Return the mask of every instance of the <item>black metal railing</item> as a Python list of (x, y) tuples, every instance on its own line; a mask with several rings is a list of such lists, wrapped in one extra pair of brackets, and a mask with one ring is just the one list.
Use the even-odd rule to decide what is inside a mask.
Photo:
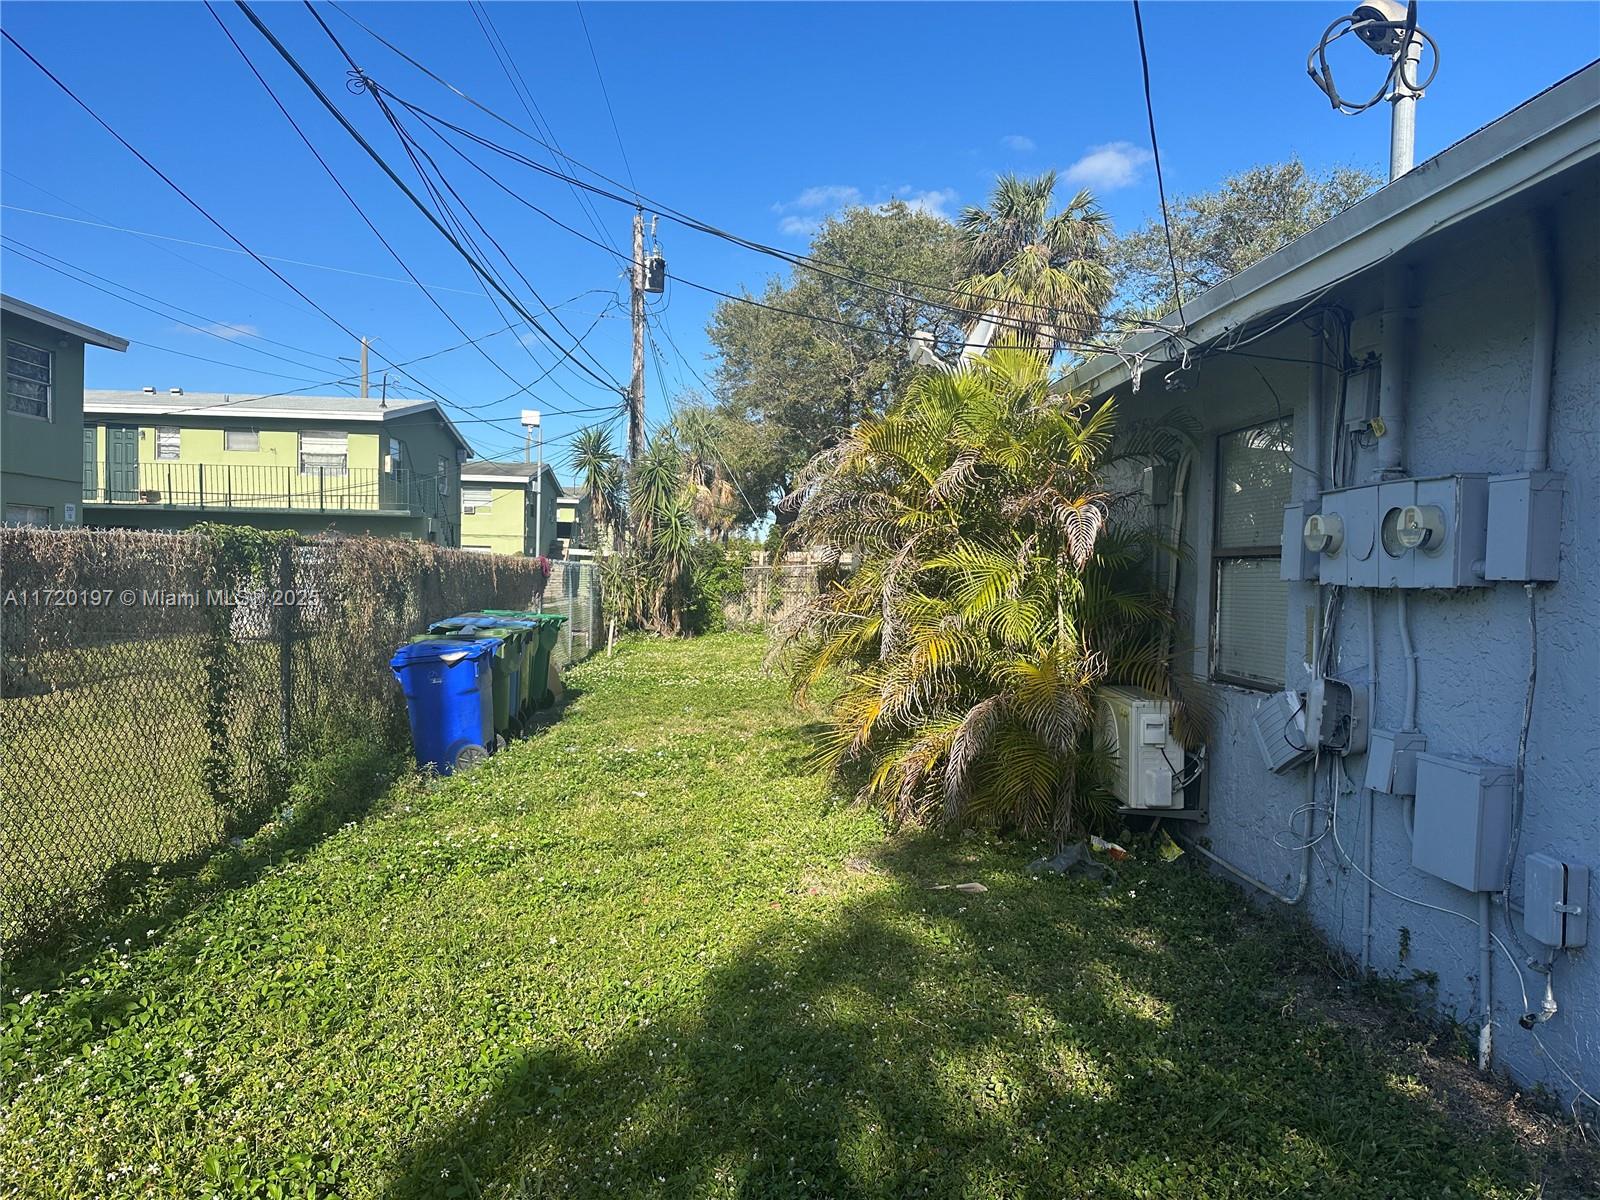
[(414, 515), (441, 515), (446, 507), (437, 476), (419, 476), (405, 469), (394, 472), (321, 466), (298, 470), (289, 466), (167, 462), (155, 461), (111, 467), (94, 480), (85, 480), (83, 498), (86, 503), (180, 508), (336, 512), (402, 512)]

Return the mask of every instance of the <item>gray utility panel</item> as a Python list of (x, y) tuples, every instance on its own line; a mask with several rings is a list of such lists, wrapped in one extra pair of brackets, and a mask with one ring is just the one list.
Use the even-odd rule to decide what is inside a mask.
[(1530, 938), (1557, 949), (1582, 947), (1587, 941), (1587, 899), (1589, 872), (1587, 867), (1563, 862), (1548, 854), (1534, 853), (1526, 856), (1524, 878), (1524, 927)]
[(1416, 755), (1416, 789), (1412, 849), (1412, 866), (1469, 891), (1498, 891), (1505, 888), (1515, 774), (1511, 768), (1474, 760), (1452, 758), (1424, 752)]

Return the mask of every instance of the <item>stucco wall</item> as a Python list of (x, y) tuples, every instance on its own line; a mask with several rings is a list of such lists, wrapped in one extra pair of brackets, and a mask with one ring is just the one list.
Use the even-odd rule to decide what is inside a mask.
[(52, 352), (52, 417), (48, 421), (11, 412), (7, 406), (0, 402), (0, 503), (50, 507), (52, 524), (63, 524), (69, 504), (77, 514), (81, 490), (82, 460), (82, 413), (85, 347), (82, 341), (15, 314), (7, 313), (0, 317), (0, 351), (6, 338)]
[[(1598, 878), (1588, 902), (1600, 899), (1600, 519), (1600, 321), (1600, 241), (1592, 214), (1600, 209), (1600, 190), (1591, 171), (1583, 183), (1541, 193), (1558, 229), (1560, 305), (1550, 444), (1552, 468), (1567, 474), (1559, 582), (1538, 587), (1538, 685), (1528, 744), (1526, 809), (1511, 896), (1520, 902), (1523, 854), (1543, 850), (1590, 866)], [(1405, 461), (1413, 475), (1519, 470), (1531, 371), (1532, 272), (1522, 212), (1496, 209), (1434, 240), (1417, 260), (1417, 307)], [(1472, 589), (1410, 592), (1413, 631), (1420, 660), (1418, 715), (1430, 751), (1514, 764), (1529, 666), (1528, 597), (1518, 583)], [(1195, 621), (1194, 669), (1207, 671), (1216, 433), (1293, 410), (1296, 449), (1307, 446), (1307, 368), (1300, 363), (1222, 355), (1205, 359), (1192, 390), (1173, 396), (1162, 389), (1162, 369), (1146, 374), (1140, 394), (1118, 393), (1125, 415), (1162, 412), (1181, 402), (1199, 415), (1206, 429), (1188, 478), (1178, 601)], [(1371, 966), (1383, 975), (1414, 981), (1420, 995), (1476, 1028), (1477, 958), (1476, 896), (1413, 869), (1401, 800), (1382, 794), (1373, 797), (1373, 875), (1385, 888), (1458, 917), (1373, 890)], [(1287, 894), (1296, 890), (1304, 818), (1290, 818), (1306, 801), (1306, 768), (1274, 776), (1262, 764), (1248, 723), (1263, 693), (1218, 685), (1218, 715), (1210, 743), (1210, 823), (1195, 830), (1218, 853)], [(1376, 684), (1376, 726), (1400, 726), (1403, 677), (1394, 592), (1347, 590), (1334, 674)], [(1591, 1092), (1600, 1091), (1600, 922), (1594, 947), (1557, 957), (1554, 979), (1560, 1014), (1537, 1031), (1556, 1060)], [(1317, 844), (1305, 911), (1334, 944), (1360, 957), (1364, 884), (1327, 836)], [(1524, 1005), (1512, 964), (1496, 949), (1493, 965), (1496, 1064), (1519, 1080), (1569, 1097), (1575, 1091), (1545, 1060), (1532, 1035), (1517, 1027)], [(1309, 675), (1307, 625), (1318, 599), (1312, 584), (1289, 584), (1286, 660), (1289, 686), (1304, 689)], [(1352, 341), (1357, 355), (1379, 344), (1382, 308), (1374, 279), (1358, 277), (1328, 297), (1354, 314)], [(1313, 346), (1304, 327), (1295, 323), (1248, 348), (1257, 355), (1305, 359)], [(1357, 792), (1338, 799), (1338, 842), (1361, 863), (1363, 798)], [(1367, 606), (1374, 606), (1376, 663), (1366, 661)], [(1359, 455), (1351, 479), (1365, 481), (1374, 467), (1370, 451)], [(1538, 1006), (1543, 978), (1526, 972), (1531, 1002)], [(1493, 928), (1515, 951), (1497, 903)], [(1359, 786), (1366, 760), (1353, 757), (1349, 772)]]

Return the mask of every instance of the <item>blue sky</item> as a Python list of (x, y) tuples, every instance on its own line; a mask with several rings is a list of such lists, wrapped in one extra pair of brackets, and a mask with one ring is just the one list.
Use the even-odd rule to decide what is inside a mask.
[[(491, 3), (489, 11), (548, 125), (569, 155), (681, 211), (752, 238), (800, 250), (816, 220), (842, 205), (902, 198), (949, 215), (983, 200), (997, 171), (1055, 168), (1097, 192), (1119, 228), (1138, 224), (1157, 208), (1130, 4), (632, 4)], [(127, 355), (90, 351), (89, 386), (270, 393), (347, 376), (356, 346), (329, 321), (231, 244), (7, 45), (0, 85), (0, 212), (8, 239), (200, 315), (155, 315), (5, 250), (4, 290), (135, 340)], [(384, 356), (402, 363), (464, 341), (361, 222), (200, 4), (11, 3), (4, 5), (5, 28), (242, 240)], [(1149, 3), (1143, 8), (1168, 191), (1204, 190), (1240, 168), (1297, 154), (1316, 167), (1346, 162), (1381, 170), (1387, 158), (1387, 107), (1354, 118), (1336, 115), (1304, 74), (1305, 55), (1340, 3)], [(1419, 108), (1418, 159), (1429, 156), (1600, 55), (1600, 4), (1423, 2), (1420, 22), (1444, 47), (1443, 71)], [(616, 259), (519, 205), (446, 150), (433, 149), (447, 176), (547, 304), (596, 357), (595, 372), (625, 382), (629, 371), (625, 281)], [(506, 326), (458, 256), (375, 168), (233, 6), (218, 6), (223, 20), (377, 226), (460, 325), (474, 337)], [(552, 444), (594, 415), (568, 411), (614, 404), (614, 396), (586, 375), (561, 365), (526, 398), (502, 399), (556, 362), (555, 352), (524, 328), (482, 342), (497, 368), (469, 346), (410, 367), (427, 384), (473, 411), (462, 428), (482, 454), (508, 456), (520, 446), (516, 411), (541, 406)], [(349, 11), (462, 89), (521, 125), (529, 122), (471, 9), (461, 4), (355, 3)], [(410, 180), (409, 166), (371, 99), (346, 90), (346, 66), (302, 5), (262, 3), (257, 10), (347, 115)], [(516, 138), (399, 60), (330, 7), (323, 16), (370, 76), (405, 98), (499, 140)], [(677, 282), (651, 303), (668, 391), (698, 387), (689, 367), (709, 377), (704, 325), (715, 298)], [(664, 221), (659, 236), (673, 275), (727, 291), (759, 287), (776, 262)], [(485, 157), (515, 192), (593, 238), (591, 218), (562, 182)], [(1375, 85), (1378, 60), (1347, 42), (1339, 79), (1353, 91)], [(606, 237), (626, 246), (630, 207), (600, 198), (593, 205)], [(651, 420), (667, 413), (654, 361), (646, 372)], [(585, 35), (585, 20), (616, 117), (614, 132)], [(80, 222), (96, 222), (183, 241), (149, 239)], [(416, 384), (390, 373), (399, 394), (417, 394)]]

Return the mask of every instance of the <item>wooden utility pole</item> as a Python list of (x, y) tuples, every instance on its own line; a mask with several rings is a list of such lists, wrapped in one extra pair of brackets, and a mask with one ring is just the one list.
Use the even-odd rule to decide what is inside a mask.
[(628, 400), (629, 418), (627, 451), (629, 462), (641, 459), (645, 449), (644, 393), (645, 284), (644, 243), (644, 223), (642, 210), (636, 210), (633, 221), (633, 259), (631, 271), (632, 375)]

